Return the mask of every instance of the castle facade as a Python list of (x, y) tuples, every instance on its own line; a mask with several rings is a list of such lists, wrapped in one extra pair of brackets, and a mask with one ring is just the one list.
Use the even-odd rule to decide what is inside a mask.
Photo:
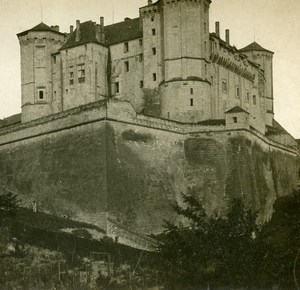
[(182, 193), (192, 194), (200, 200), (208, 214), (216, 217), (226, 214), (234, 197), (242, 199), (248, 207), (259, 213), (258, 222), (262, 223), (271, 218), (275, 200), (280, 196), (290, 193), (298, 183), (300, 175), (299, 149), (296, 140), (274, 119), (273, 106), (272, 53), (255, 42), (240, 50), (230, 44), (229, 30), (226, 30), (226, 41), (220, 39), (220, 26), (217, 22), (215, 32), (209, 33), (209, 0), (160, 0), (139, 9), (141, 17), (106, 26), (102, 17), (99, 23), (77, 21), (75, 30), (71, 25), (69, 33), (61, 33), (58, 26), (48, 26), (43, 23), (18, 34), (21, 50), (22, 113), (0, 121), (0, 192), (7, 190), (17, 193), (22, 201), (22, 206), (29, 207), (35, 202), (38, 210), (62, 217), (66, 216), (97, 225), (112, 237), (118, 237), (119, 242), (149, 250), (149, 239), (143, 235), (162, 232), (164, 220), (177, 220), (171, 205), (174, 201), (182, 202)]
[(18, 34), (21, 48), (22, 100), (22, 121), (27, 122), (45, 116), (57, 113), (86, 104), (109, 98), (129, 101), (137, 112), (186, 123), (196, 123), (208, 120), (226, 120), (226, 112), (245, 112), (242, 116), (231, 114), (227, 121), (234, 127), (251, 126), (264, 134), (267, 126), (272, 126), (274, 113), (273, 108), (272, 52), (263, 48), (255, 42), (240, 50), (230, 44), (230, 32), (226, 29), (226, 42), (220, 38), (220, 26), (217, 21), (215, 33), (209, 33), (209, 12), (210, 0), (180, 1), (161, 0), (154, 3), (150, 0), (147, 6), (140, 8), (140, 17), (135, 19), (126, 18), (123, 22), (105, 26), (103, 16), (98, 24), (90, 21), (82, 23), (77, 19), (75, 31), (72, 25), (68, 34), (59, 32), (59, 26), (50, 27), (42, 23), (31, 29)]

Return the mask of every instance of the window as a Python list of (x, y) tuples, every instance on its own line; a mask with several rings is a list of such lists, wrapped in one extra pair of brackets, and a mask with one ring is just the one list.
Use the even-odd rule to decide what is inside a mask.
[(143, 88), (144, 86), (144, 82), (142, 81), (140, 81), (140, 88)]
[(153, 81), (156, 81), (157, 80), (157, 76), (156, 73), (153, 73)]
[(151, 22), (154, 22), (154, 17), (152, 15), (151, 20)]
[(237, 123), (237, 117), (233, 117), (233, 122), (236, 123)]
[(139, 45), (142, 46), (143, 44), (143, 39), (139, 39)]
[(68, 50), (66, 50), (66, 55), (68, 55)]
[(45, 100), (44, 91), (45, 90), (39, 90), (38, 93), (38, 100)]
[(68, 96), (68, 89), (66, 89), (66, 93)]
[(250, 100), (250, 96), (248, 91), (247, 93), (246, 100), (248, 104)]
[(124, 63), (125, 67), (125, 72), (128, 72), (129, 70), (129, 61), (125, 61)]
[(70, 80), (69, 79), (69, 84), (72, 85), (74, 84), (74, 73), (72, 70), (69, 74)]
[(78, 82), (80, 83), (84, 83), (85, 81), (85, 65), (83, 64), (79, 64), (78, 66), (77, 64), (77, 68)]
[(152, 30), (152, 34), (153, 36), (156, 35), (156, 29), (153, 28)]
[(56, 99), (56, 91), (54, 91), (54, 99)]
[(152, 49), (153, 55), (156, 55), (156, 48), (154, 46)]
[(141, 54), (143, 53), (139, 54), (139, 62), (142, 62), (143, 60), (143, 54)]
[(190, 94), (193, 95), (194, 93), (194, 92), (193, 88), (190, 88)]
[(240, 93), (239, 86), (236, 86), (236, 97), (239, 98), (240, 97)]
[(194, 105), (193, 98), (191, 98), (190, 101), (190, 106), (192, 107)]
[(222, 91), (223, 93), (227, 93), (227, 84), (226, 80), (222, 80)]
[(204, 52), (207, 52), (207, 42), (205, 40), (204, 45)]
[(129, 50), (129, 44), (130, 43), (126, 42), (124, 44), (124, 53), (127, 53)]
[(56, 56), (53, 56), (53, 63), (56, 64)]
[(119, 94), (120, 93), (120, 89), (119, 82), (115, 82), (115, 88), (116, 94)]
[(205, 75), (207, 75), (207, 65), (205, 63)]
[(215, 77), (211, 76), (211, 85), (214, 85), (214, 78)]
[(256, 95), (253, 95), (253, 103), (255, 106), (257, 102)]

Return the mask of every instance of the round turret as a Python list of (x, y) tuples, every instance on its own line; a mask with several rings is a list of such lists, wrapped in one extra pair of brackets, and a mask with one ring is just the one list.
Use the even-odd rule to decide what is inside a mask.
[(21, 52), (21, 64), (22, 108), (22, 122), (26, 122), (51, 114), (52, 110), (51, 104), (52, 100), (52, 80), (51, 65), (56, 61), (54, 55), (52, 58), (52, 54), (57, 52), (63, 44), (67, 35), (59, 32), (59, 27), (57, 26), (50, 27), (43, 23), (41, 23), (31, 29), (18, 34)]

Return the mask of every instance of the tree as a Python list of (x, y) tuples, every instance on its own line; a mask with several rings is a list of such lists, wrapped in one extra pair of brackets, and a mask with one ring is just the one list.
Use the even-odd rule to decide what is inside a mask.
[(1, 194), (0, 195), (0, 223), (2, 223), (6, 218), (14, 216), (18, 207), (19, 203), (18, 196), (15, 194), (9, 191), (6, 192)]
[(189, 221), (186, 226), (167, 223), (165, 232), (162, 237), (162, 243), (159, 247), (159, 251), (161, 259), (160, 263), (166, 282), (167, 289), (207, 289), (208, 285), (216, 287), (247, 287), (251, 286), (255, 269), (255, 263), (253, 261), (257, 246), (253, 234), (257, 231), (255, 222), (256, 216), (250, 211), (246, 209), (243, 203), (239, 200), (234, 200), (227, 217), (217, 218), (216, 219), (208, 217), (203, 207), (195, 197), (185, 195), (183, 198), (185, 206), (181, 208), (177, 203), (174, 207), (176, 213)]
[(264, 262), (266, 270), (267, 268), (269, 275), (268, 280), (272, 279), (278, 283), (284, 289), (298, 287), (297, 285), (299, 278), (297, 279), (300, 275), (300, 264), (297, 265), (298, 255), (300, 247), (300, 186), (291, 193), (291, 194), (284, 196), (278, 198), (274, 205), (274, 212), (271, 221), (263, 226), (261, 233), (261, 238), (267, 246)]

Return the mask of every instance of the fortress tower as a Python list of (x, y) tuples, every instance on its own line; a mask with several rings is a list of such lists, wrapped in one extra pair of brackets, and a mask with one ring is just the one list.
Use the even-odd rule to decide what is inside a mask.
[(22, 122), (26, 122), (44, 116), (52, 114), (52, 81), (52, 66), (56, 59), (51, 57), (52, 54), (58, 51), (65, 41), (66, 35), (59, 32), (59, 26), (50, 27), (41, 22), (40, 24), (32, 28), (17, 35), (20, 43), (21, 55), (21, 80), (22, 102)]
[(266, 103), (266, 115), (265, 119), (266, 125), (273, 126), (274, 110), (273, 87), (273, 52), (266, 49), (261, 46), (258, 43), (254, 42), (239, 51), (247, 56), (249, 60), (254, 62), (260, 65), (260, 68), (264, 71), (265, 82), (264, 86), (259, 88), (260, 97), (265, 97)]
[[(161, 109), (161, 117), (184, 122), (195, 122), (208, 119), (211, 114), (210, 103), (210, 81), (208, 81), (209, 61), (209, 10), (210, 0), (184, 1), (178, 1), (162, 0), (153, 4), (150, 0), (148, 5), (140, 9), (143, 22), (144, 39), (145, 53), (150, 52), (152, 47), (152, 54), (157, 54), (158, 62), (158, 75)], [(146, 76), (148, 71), (154, 71), (151, 61), (145, 64), (145, 79), (152, 79), (154, 76)]]

